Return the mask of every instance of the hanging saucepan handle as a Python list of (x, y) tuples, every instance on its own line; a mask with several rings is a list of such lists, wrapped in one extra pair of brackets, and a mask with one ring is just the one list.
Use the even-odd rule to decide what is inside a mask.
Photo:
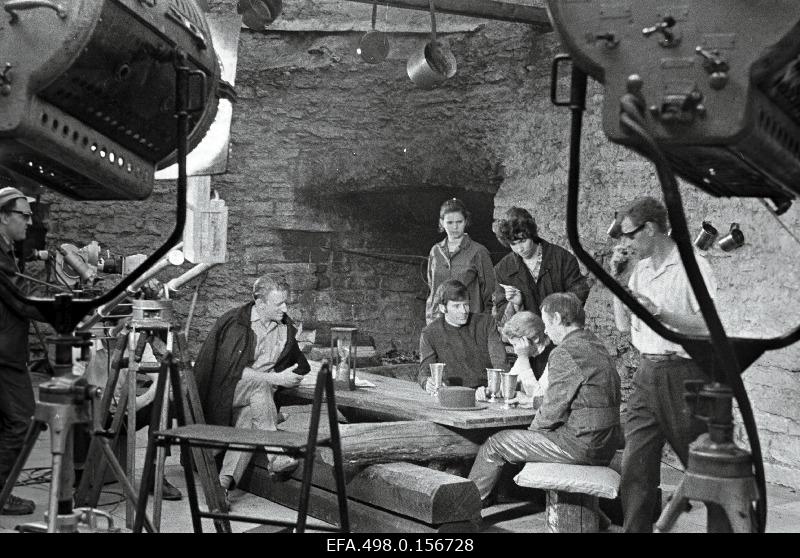
[(435, 4), (434, 0), (429, 0), (430, 11), (431, 19), (431, 42), (436, 43), (436, 31), (435, 8)]
[(376, 64), (386, 59), (389, 51), (389, 43), (386, 34), (376, 30), (377, 12), (377, 2), (373, 2), (371, 24), (371, 30), (366, 33), (359, 42), (358, 52), (364, 61), (371, 64)]

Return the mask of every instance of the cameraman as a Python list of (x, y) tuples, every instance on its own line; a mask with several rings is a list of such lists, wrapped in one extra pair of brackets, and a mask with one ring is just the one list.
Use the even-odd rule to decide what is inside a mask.
[[(4, 486), (8, 476), (21, 451), (27, 430), (35, 410), (35, 400), (30, 376), (27, 369), (28, 351), (28, 334), (30, 319), (41, 319), (37, 312), (9, 296), (2, 296), (0, 300), (0, 489)], [(0, 189), (0, 272), (18, 287), (22, 286), (14, 274), (19, 271), (17, 256), (14, 251), (14, 243), (25, 240), (28, 228), (32, 223), (32, 213), (30, 205), (35, 199), (26, 196), (16, 188), (6, 187)], [(0, 511), (0, 515), (28, 515), (35, 511), (34, 501), (20, 498), (11, 494)]]

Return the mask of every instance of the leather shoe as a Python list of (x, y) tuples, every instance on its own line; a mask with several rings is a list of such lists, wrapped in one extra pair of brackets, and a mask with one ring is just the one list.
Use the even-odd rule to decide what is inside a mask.
[[(162, 500), (166, 500), (177, 501), (182, 499), (182, 494), (180, 490), (169, 482), (164, 477), (162, 487)], [(149, 492), (154, 495), (154, 480), (151, 484)]]
[(35, 503), (31, 500), (20, 498), (11, 494), (0, 512), (0, 515), (28, 515), (33, 513), (35, 509)]

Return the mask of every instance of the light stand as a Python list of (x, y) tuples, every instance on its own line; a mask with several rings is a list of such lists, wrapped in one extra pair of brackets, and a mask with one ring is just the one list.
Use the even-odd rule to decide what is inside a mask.
[[(693, 405), (713, 403), (711, 412), (699, 412), (709, 424), (710, 434), (702, 435), (691, 446), (685, 482), (679, 489), (678, 500), (702, 497), (709, 501), (709, 531), (764, 531), (766, 524), (766, 488), (761, 450), (752, 410), (740, 374), (764, 352), (785, 347), (800, 339), (800, 326), (778, 338), (766, 339), (730, 338), (725, 332), (697, 265), (688, 231), (677, 181), (664, 154), (647, 130), (643, 114), (645, 103), (640, 94), (642, 79), (635, 75), (629, 77), (627, 94), (620, 100), (622, 125), (642, 144), (641, 148), (653, 162), (657, 170), (675, 240), (690, 284), (710, 333), (708, 337), (689, 336), (668, 328), (649, 312), (581, 246), (577, 222), (579, 191), (581, 127), (586, 95), (587, 75), (573, 64), (571, 79), (570, 100), (557, 100), (558, 69), (561, 63), (570, 60), (570, 56), (558, 55), (553, 62), (551, 81), (551, 101), (557, 106), (568, 106), (571, 111), (570, 159), (568, 179), (567, 235), (576, 257), (618, 298), (638, 317), (660, 336), (684, 347), (698, 365), (714, 379), (713, 384), (687, 384), (689, 402)], [(732, 399), (735, 395), (737, 400), (753, 455), (732, 444)], [(659, 525), (668, 527), (683, 507), (675, 500), (659, 519)]]
[[(72, 375), (72, 346), (88, 347), (88, 337), (76, 337), (72, 333), (81, 319), (98, 306), (112, 300), (148, 270), (181, 239), (186, 218), (186, 158), (188, 151), (189, 113), (202, 109), (202, 95), (192, 95), (192, 87), (206, 89), (206, 76), (201, 70), (190, 71), (186, 53), (176, 49), (169, 54), (176, 70), (176, 96), (178, 176), (176, 222), (170, 237), (134, 271), (107, 293), (92, 300), (73, 299), (72, 294), (58, 294), (52, 299), (25, 298), (4, 274), (0, 274), (0, 294), (4, 299), (12, 298), (39, 314), (55, 328), (57, 335), (49, 341), (56, 346), (55, 378), (40, 386), (34, 419), (27, 432), (22, 450), (0, 493), (0, 508), (5, 505), (18, 477), (34, 446), (41, 430), (51, 427), (52, 476), (46, 532), (76, 532), (79, 520), (85, 515), (73, 509), (73, 496), (74, 468), (72, 442), (74, 425), (98, 420), (98, 413), (93, 413), (93, 406), (100, 396), (101, 388), (88, 385), (84, 379)], [(129, 500), (137, 507), (137, 499), (134, 490), (114, 456), (106, 454)], [(45, 531), (41, 524), (28, 524), (18, 528), (24, 531)], [(154, 531), (151, 522), (145, 517), (141, 520), (149, 532)], [(104, 425), (93, 424), (92, 432), (104, 429)], [(94, 525), (94, 511), (86, 514)]]
[(719, 533), (731, 532), (740, 533), (753, 532), (757, 530), (751, 504), (758, 496), (757, 486), (752, 472), (752, 455), (739, 447), (733, 441), (732, 389), (724, 384), (686, 381), (687, 402), (693, 415), (709, 424), (709, 432), (701, 435), (690, 445), (686, 472), (671, 500), (663, 511), (655, 526), (660, 531), (669, 531), (689, 500), (703, 501), (707, 508), (707, 531)]

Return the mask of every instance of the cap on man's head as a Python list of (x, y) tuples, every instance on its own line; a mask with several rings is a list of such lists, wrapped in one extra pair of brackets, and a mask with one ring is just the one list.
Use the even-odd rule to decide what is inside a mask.
[(13, 200), (18, 198), (22, 198), (26, 199), (30, 203), (36, 202), (36, 198), (24, 195), (21, 191), (14, 187), (5, 187), (0, 190), (0, 207)]

